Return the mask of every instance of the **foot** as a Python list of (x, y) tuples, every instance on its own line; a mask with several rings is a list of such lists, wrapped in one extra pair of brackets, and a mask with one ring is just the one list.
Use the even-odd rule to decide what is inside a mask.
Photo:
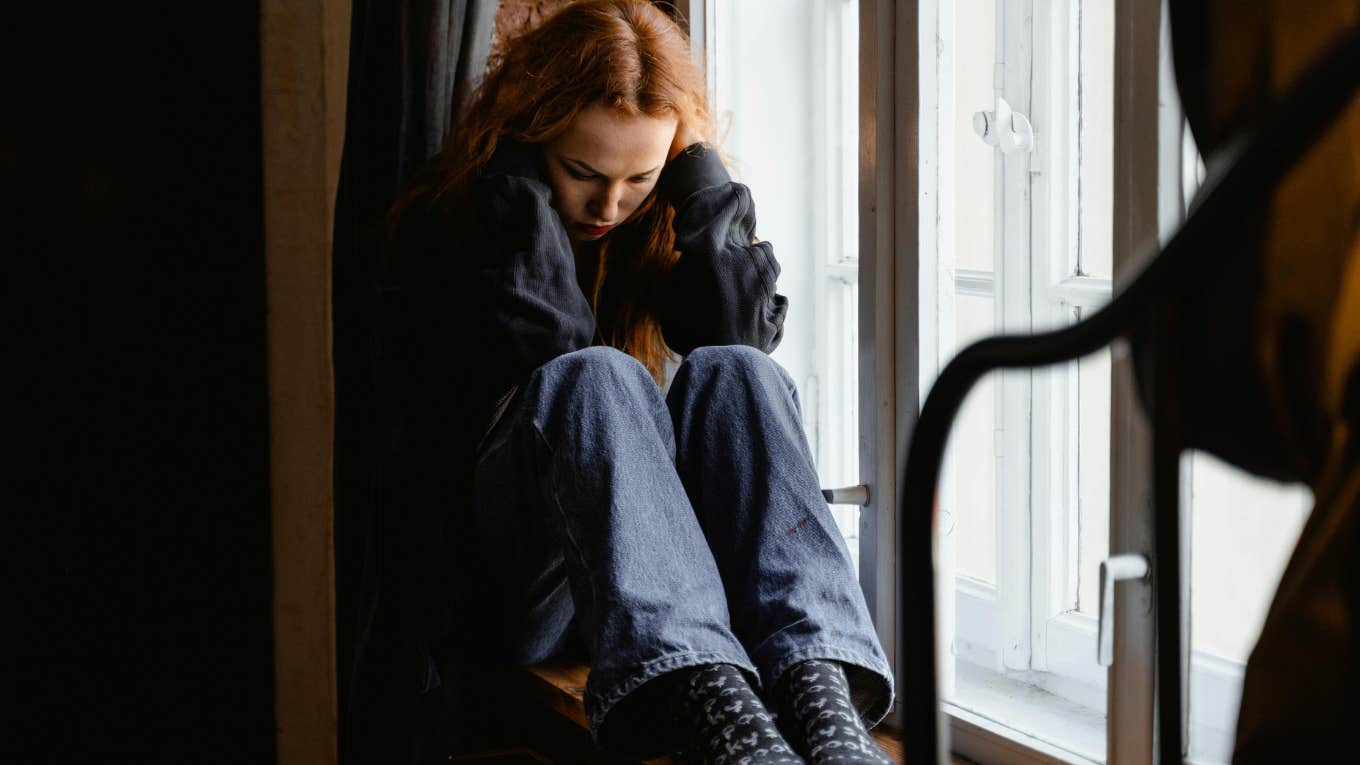
[(848, 684), (841, 664), (826, 660), (808, 660), (794, 665), (781, 677), (776, 690), (776, 705), (782, 727), (796, 751), (814, 765), (834, 765), (851, 764), (892, 765), (892, 761), (886, 756), (869, 735), (852, 703)]
[(692, 755), (707, 765), (797, 765), (802, 763), (776, 726), (773, 717), (737, 667), (729, 664), (702, 665), (686, 671), (680, 686), (681, 701), (680, 716), (692, 732), (690, 749)]

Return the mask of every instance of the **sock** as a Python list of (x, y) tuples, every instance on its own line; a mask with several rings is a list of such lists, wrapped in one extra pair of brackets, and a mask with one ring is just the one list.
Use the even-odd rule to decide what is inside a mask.
[(799, 765), (801, 761), (779, 731), (771, 714), (736, 666), (727, 664), (701, 665), (686, 671), (681, 686), (681, 717), (692, 728), (690, 751), (708, 765)]
[(795, 749), (814, 765), (839, 765), (843, 763), (873, 763), (877, 765), (893, 765), (891, 761), (870, 737), (852, 703), (848, 683), (840, 664), (827, 660), (807, 660), (794, 665), (783, 674), (776, 690), (777, 704), (781, 725)]

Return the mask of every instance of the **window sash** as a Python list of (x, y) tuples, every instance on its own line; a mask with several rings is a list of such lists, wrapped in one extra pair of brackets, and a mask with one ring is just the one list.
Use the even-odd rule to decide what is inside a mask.
[[(1033, 224), (1030, 246), (1032, 326), (1045, 329), (1072, 323), (1082, 309), (1092, 309), (1109, 301), (1112, 280), (1080, 274), (1083, 193), (1081, 157), (1081, 0), (1059, 0), (1035, 5), (1032, 23), (1034, 38), (1032, 120), (1044, 129), (1032, 158), (1030, 194)], [(1103, 671), (1095, 662), (1095, 619), (1074, 610), (1080, 574), (1080, 488), (1075, 467), (1080, 449), (1078, 412), (1081, 400), (1077, 363), (1033, 371), (1031, 494), (1034, 574), (1031, 592), (1032, 667), (1062, 679), (1066, 698), (1103, 709), (1103, 701), (1090, 695), (1104, 692)]]

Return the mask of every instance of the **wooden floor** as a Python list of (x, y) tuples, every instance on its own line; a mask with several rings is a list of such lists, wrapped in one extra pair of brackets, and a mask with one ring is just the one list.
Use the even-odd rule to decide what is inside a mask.
[[(588, 669), (584, 664), (560, 662), (543, 664), (527, 669), (523, 678), (525, 683), (524, 692), (534, 703), (549, 709), (583, 729), (588, 728), (582, 701)], [(905, 761), (900, 737), (892, 730), (881, 724), (870, 733), (885, 753), (899, 765)], [(670, 758), (649, 761), (649, 765), (670, 765)], [(952, 760), (955, 765), (972, 765), (967, 761), (956, 757)]]

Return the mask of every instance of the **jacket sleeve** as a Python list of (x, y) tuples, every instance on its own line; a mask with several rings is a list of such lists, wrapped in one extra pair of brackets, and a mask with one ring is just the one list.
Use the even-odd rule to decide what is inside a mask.
[(491, 362), (489, 371), (506, 387), (520, 383), (535, 369), (557, 356), (592, 345), (596, 329), (594, 314), (578, 284), (570, 243), (557, 213), (550, 207), (550, 189), (541, 179), (539, 146), (503, 140), (478, 180), (472, 199), (480, 236), (472, 256), (477, 262), (477, 277), (472, 285), (478, 293), (473, 298), (488, 308), (481, 346), (490, 357), (480, 361)]
[(755, 215), (749, 188), (731, 180), (717, 153), (704, 144), (694, 144), (668, 163), (658, 184), (677, 210), (673, 224), (679, 256), (661, 296), (659, 318), (665, 342), (683, 356), (698, 347), (716, 345), (747, 345), (771, 353), (781, 340), (788, 299), (774, 291), (779, 269), (769, 242), (754, 243)]

